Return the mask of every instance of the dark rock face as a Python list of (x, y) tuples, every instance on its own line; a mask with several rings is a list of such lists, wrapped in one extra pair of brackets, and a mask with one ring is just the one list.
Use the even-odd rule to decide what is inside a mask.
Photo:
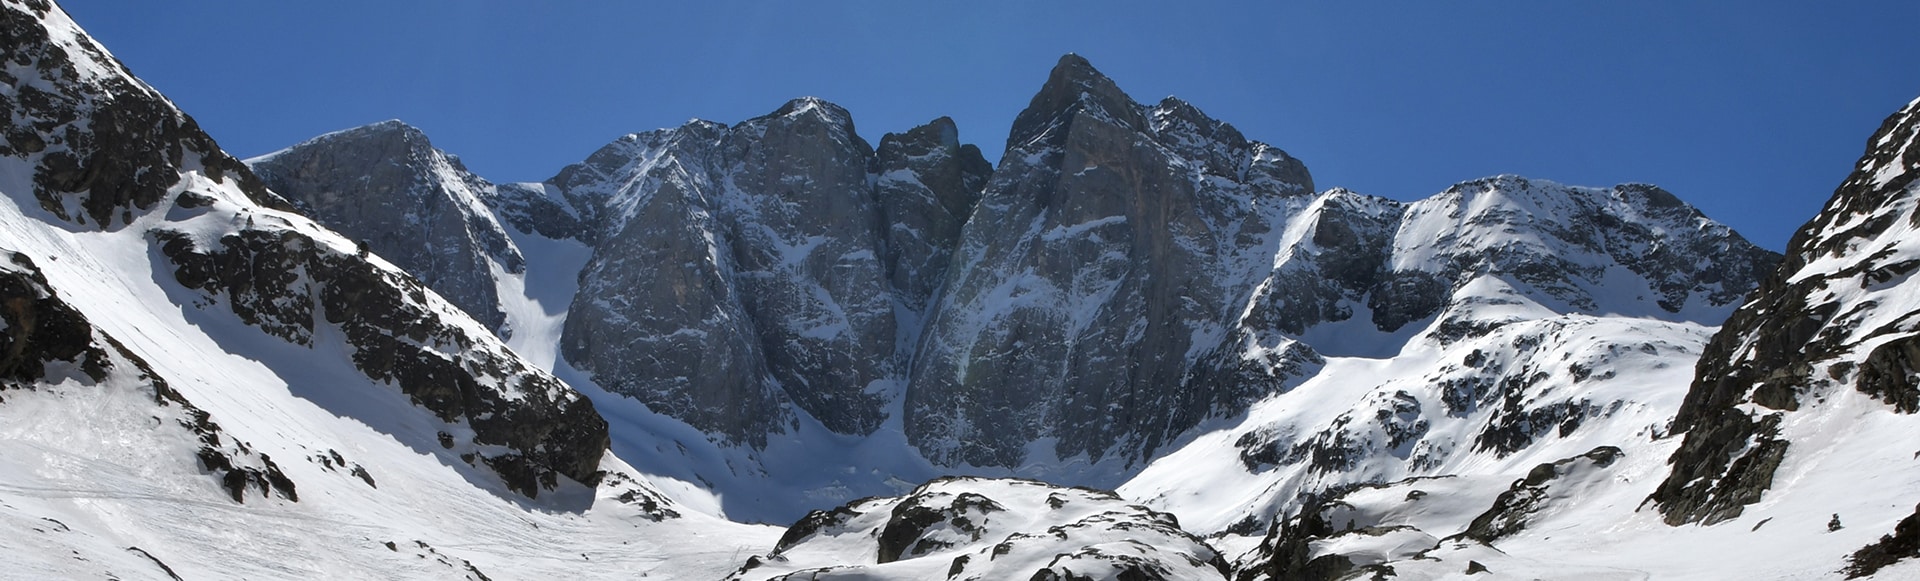
[(6, 263), (0, 265), (0, 319), (6, 323), (0, 334), (0, 379), (16, 386), (27, 386), (48, 376), (46, 365), (57, 360), (76, 363), (86, 376), (96, 382), (105, 380), (108, 364), (106, 352), (94, 346), (94, 330), (84, 316), (67, 305), (53, 294), (45, 277), (25, 255), (6, 251)]
[(946, 278), (949, 262), (963, 227), (968, 220), (993, 169), (975, 145), (958, 143), (957, 131), (951, 119), (944, 117), (901, 134), (887, 134), (876, 151), (876, 188), (886, 230), (889, 282), (912, 312), (924, 316), (930, 307), (932, 298)]
[[(1809, 412), (1808, 394), (1850, 387), (1882, 401), (1903, 414), (1920, 410), (1920, 381), (1913, 372), (1915, 314), (1880, 308), (1881, 296), (1913, 291), (1909, 279), (1917, 263), (1900, 258), (1910, 246), (1905, 229), (1920, 222), (1915, 206), (1920, 150), (1912, 145), (1920, 126), (1920, 101), (1889, 117), (1869, 142), (1867, 151), (1818, 216), (1801, 228), (1790, 242), (1785, 261), (1727, 321), (1698, 362), (1696, 378), (1673, 423), (1673, 431), (1687, 436), (1670, 461), (1674, 471), (1651, 497), (1669, 524), (1714, 523), (1738, 516), (1745, 505), (1758, 501), (1790, 446), (1778, 429), (1785, 414)], [(1749, 401), (1765, 409), (1750, 413), (1737, 407)]]
[(485, 201), (502, 223), (511, 225), (523, 232), (533, 233), (556, 240), (576, 240), (591, 244), (596, 239), (573, 208), (560, 198), (557, 189), (543, 183), (509, 183), (496, 185), (492, 194)]
[[(917, 324), (945, 275), (952, 246), (990, 169), (975, 147), (960, 145), (950, 119), (885, 138), (878, 153), (857, 135), (847, 111), (818, 99), (799, 99), (771, 114), (730, 127), (704, 122), (622, 138), (547, 182), (565, 207), (525, 212), (544, 231), (566, 231), (563, 215), (579, 221), (582, 240), (595, 246), (565, 328), (562, 351), (574, 365), (592, 372), (599, 384), (731, 441), (759, 447), (768, 434), (789, 429), (791, 404), (837, 433), (866, 434), (877, 428), (900, 380)], [(535, 200), (530, 194), (503, 191), (502, 199)], [(520, 204), (543, 209), (545, 201)]]
[(557, 484), (556, 475), (591, 485), (597, 481), (599, 460), (608, 443), (607, 427), (588, 401), (549, 375), (528, 367), (495, 341), (449, 321), (450, 316), (436, 311), (423, 286), (411, 277), (379, 267), (356, 254), (327, 245), (295, 229), (262, 225), (223, 236), (216, 247), (203, 247), (186, 233), (163, 229), (153, 232), (159, 254), (183, 286), (202, 292), (210, 302), (225, 302), (240, 319), (284, 340), (298, 344), (311, 344), (317, 325), (336, 325), (353, 349), (353, 364), (372, 379), (390, 382), (444, 422), (464, 422), (473, 429), (475, 444), (503, 446), (509, 450), (479, 456), (515, 490), (531, 497)]
[(615, 180), (644, 154), (655, 152), (694, 167), (713, 153), (726, 128), (709, 124), (691, 124), (680, 129), (629, 136), (560, 173), (555, 182), (581, 212), (598, 242), (595, 253), (581, 275), (580, 289), (569, 312), (562, 340), (563, 355), (575, 366), (593, 373), (600, 386), (638, 399), (654, 409), (704, 430), (754, 445), (764, 441), (765, 434), (790, 421), (780, 392), (771, 383), (761, 347), (738, 290), (732, 284), (732, 253), (717, 236), (725, 229), (707, 206), (713, 186), (706, 171), (687, 171), (674, 164), (639, 169), (650, 188), (617, 223), (602, 215), (614, 211), (613, 192), (588, 189)]
[(1257, 200), (1304, 196), (1313, 190), (1297, 160), (1265, 145), (1246, 142), (1237, 132), (1175, 100), (1152, 109), (1136, 103), (1084, 60), (1071, 55), (1063, 58), (1027, 109), (1017, 117), (1006, 152), (964, 232), (944, 295), (924, 333), (907, 391), (905, 424), (909, 440), (937, 465), (1018, 466), (1034, 439), (1058, 437), (1054, 453), (1061, 457), (1085, 455), (1096, 461), (1111, 452), (1139, 461), (1208, 415), (1224, 400), (1250, 401), (1244, 386), (1187, 382), (1201, 356), (1218, 348), (1232, 315), (1228, 307), (1252, 285), (1240, 259), (1259, 250), (1246, 248), (1279, 228)]
[(297, 502), (296, 486), (266, 454), (255, 454), (247, 443), (232, 438), (205, 412), (188, 401), (153, 370), (149, 364), (101, 330), (56, 294), (43, 274), (26, 255), (0, 249), (0, 375), (0, 404), (4, 404), (6, 390), (30, 390), (67, 379), (82, 379), (95, 389), (116, 389), (101, 384), (115, 376), (126, 377), (152, 398), (156, 420), (163, 417), (200, 443), (194, 458), (236, 502), (245, 502), (249, 492), (256, 491), (262, 499), (274, 496)]
[[(1328, 581), (1339, 579), (1369, 578), (1364, 573), (1385, 571), (1391, 579), (1391, 567), (1374, 561), (1418, 555), (1438, 545), (1437, 539), (1411, 526), (1382, 522), (1380, 515), (1372, 515), (1348, 501), (1349, 495), (1362, 491), (1410, 485), (1420, 480), (1416, 479), (1390, 484), (1354, 484), (1337, 486), (1302, 498), (1298, 513), (1288, 518), (1276, 518), (1256, 548), (1237, 563), (1234, 579), (1238, 581), (1299, 580)], [(1359, 539), (1365, 537), (1395, 537), (1407, 555), (1366, 555), (1356, 562), (1355, 555), (1316, 549), (1315, 544)], [(1426, 493), (1415, 490), (1410, 492), (1409, 502), (1416, 501)]]
[(350, 238), (364, 242), (372, 252), (386, 258), (489, 327), (498, 329), (505, 320), (492, 274), (493, 265), (510, 274), (524, 271), (523, 259), (482, 200), (492, 197), (493, 185), (467, 172), (458, 160), (434, 148), (422, 132), (397, 121), (388, 121), (322, 136), (268, 156), (248, 161), (251, 168), (272, 190), (286, 197), (304, 214)]
[[(260, 206), (285, 209), (286, 203), (268, 191), (238, 161), (222, 152), (191, 118), (178, 111), (158, 93), (133, 78), (122, 65), (83, 35), (74, 44), (82, 54), (71, 54), (69, 47), (52, 41), (40, 20), (58, 9), (47, 3), (10, 3), (0, 9), (0, 28), (10, 32), (0, 41), (0, 52), (14, 68), (0, 74), (0, 107), (12, 113), (0, 121), (0, 134), (7, 138), (0, 155), (19, 157), (34, 163), (34, 194), (43, 209), (74, 224), (107, 228), (127, 223), (162, 200), (188, 168), (195, 168), (217, 182), (235, 178), (238, 188)], [(77, 66), (107, 67), (109, 73), (84, 79)]]

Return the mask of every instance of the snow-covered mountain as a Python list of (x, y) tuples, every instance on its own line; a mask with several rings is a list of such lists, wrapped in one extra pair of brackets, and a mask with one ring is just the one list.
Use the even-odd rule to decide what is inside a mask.
[[(1920, 100), (1892, 116), (1869, 141), (1866, 154), (1821, 213), (1795, 234), (1784, 261), (1711, 339), (1647, 326), (1581, 335), (1610, 349), (1555, 349), (1526, 358), (1541, 369), (1497, 380), (1503, 390), (1524, 376), (1535, 401), (1578, 395), (1583, 413), (1528, 418), (1552, 433), (1530, 453), (1484, 456), (1401, 481), (1322, 487), (1269, 510), (1276, 517), (1259, 542), (1237, 556), (1238, 579), (1439, 578), (1485, 574), (1493, 578), (1911, 578), (1920, 573), (1919, 465), (1914, 464), (1916, 374), (1906, 354), (1920, 304), (1910, 284), (1920, 165), (1913, 138), (1920, 129)], [(1242, 505), (1180, 497), (1180, 490), (1163, 482), (1157, 507)], [(1630, 349), (1635, 332), (1668, 338), (1640, 352)], [(1463, 364), (1470, 368), (1503, 358), (1477, 349)], [(1675, 378), (1673, 364), (1695, 359), (1698, 366)], [(1192, 472), (1197, 463), (1175, 456), (1164, 461)], [(1509, 339), (1514, 346), (1551, 346), (1553, 342)], [(1436, 377), (1428, 384), (1451, 390), (1458, 381)], [(1215, 540), (1216, 546), (1249, 541), (1230, 535)], [(1154, 485), (1146, 475), (1122, 489)], [(1602, 387), (1622, 380), (1638, 384), (1619, 390)], [(1375, 443), (1401, 432), (1376, 430)], [(1179, 453), (1208, 457), (1195, 445)]]
[[(118, 63), (49, 2), (6, 0), (0, 138), (0, 538), (15, 575), (40, 578), (523, 578), (556, 577), (988, 579), (1597, 578), (1813, 578), (1914, 575), (1920, 542), (1909, 420), (1920, 406), (1912, 368), (1913, 256), (1920, 101), (1890, 119), (1827, 209), (1797, 235), (1784, 262), (1656, 186), (1577, 187), (1508, 175), (1469, 181), (1412, 203), (1316, 186), (1303, 163), (1174, 98), (1141, 105), (1079, 56), (1064, 56), (1015, 124), (997, 169), (945, 118), (867, 144), (844, 108), (808, 97), (732, 126), (704, 121), (623, 137), (541, 183), (492, 184), (399, 121), (345, 129), (242, 164)], [(725, 520), (795, 522), (786, 530)]]
[[(395, 120), (326, 135), (246, 162), (269, 189), (288, 198), (299, 212), (346, 236), (367, 245), (370, 251), (391, 261), (490, 328), (500, 328), (506, 320), (495, 281), (524, 271), (523, 259), (482, 199), (493, 191), (492, 185), (468, 172), (458, 159), (433, 148), (423, 133)], [(510, 338), (513, 330), (505, 327), (499, 335)]]
[(623, 571), (686, 578), (718, 578), (779, 531), (731, 523), (669, 500), (642, 475), (606, 452), (609, 431), (589, 400), (524, 360), (476, 321), (394, 265), (304, 217), (81, 31), (62, 10), (45, 1), (0, 3), (6, 68), (0, 78), (0, 137), (0, 474), (0, 548), (9, 578), (513, 578), (558, 576), (594, 560)]
[[(371, 188), (374, 198), (472, 191), (499, 215), (448, 230), (487, 232), (505, 223), (519, 247), (565, 244), (589, 254), (582, 268), (524, 277), (578, 279), (561, 323), (559, 334), (508, 338), (516, 347), (559, 343), (558, 371), (579, 371), (573, 382), (628, 398), (703, 435), (690, 438), (647, 427), (693, 452), (660, 456), (669, 465), (713, 457), (680, 477), (721, 488), (807, 480), (812, 501), (905, 491), (904, 484), (945, 472), (1012, 475), (1111, 488), (1207, 425), (1218, 426), (1317, 374), (1330, 356), (1391, 357), (1435, 320), (1443, 344), (1516, 320), (1574, 314), (1712, 325), (1776, 258), (1657, 187), (1579, 188), (1509, 176), (1472, 181), (1411, 204), (1336, 190), (1317, 194), (1303, 163), (1174, 98), (1141, 106), (1079, 56), (1063, 58), (1015, 124), (1001, 168), (989, 167), (946, 119), (866, 145), (845, 109), (806, 98), (732, 127), (706, 121), (623, 137), (543, 183), (494, 186), (461, 171), (445, 171), (447, 153), (407, 149), (404, 175), (388, 176), (391, 164), (367, 169), (387, 182), (428, 186)], [(379, 159), (386, 142), (344, 136), (396, 134), (423, 145), (417, 131), (384, 123), (325, 136), (255, 162), (270, 176), (295, 159)], [(829, 476), (817, 466), (778, 467), (772, 455), (816, 457), (850, 449), (888, 465), (862, 476)], [(799, 514), (733, 489), (731, 511), (782, 519)], [(1508, 294), (1535, 305), (1532, 310), (1470, 307)], [(1507, 436), (1507, 453), (1528, 443), (1531, 434)], [(1567, 416), (1575, 400), (1544, 413)]]

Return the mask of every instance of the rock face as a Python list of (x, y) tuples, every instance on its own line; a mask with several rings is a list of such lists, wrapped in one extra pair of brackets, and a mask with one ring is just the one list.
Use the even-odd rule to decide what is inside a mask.
[(1082, 58), (1064, 57), (1029, 106), (1017, 117), (1001, 163), (962, 235), (947, 289), (925, 330), (907, 389), (905, 425), (910, 443), (939, 465), (1018, 466), (1030, 442), (1054, 437), (1054, 455), (1140, 460), (1220, 408), (1231, 408), (1258, 395), (1240, 384), (1191, 384), (1187, 379), (1203, 356), (1216, 350), (1253, 281), (1263, 240), (1281, 228), (1280, 209), (1312, 195), (1313, 185), (1301, 163), (1266, 144), (1246, 141), (1237, 131), (1174, 99), (1150, 108), (1136, 103)]
[(1161, 445), (1208, 418), (1231, 415), (1317, 371), (1322, 346), (1339, 354), (1392, 355), (1402, 339), (1329, 340), (1336, 336), (1382, 336), (1454, 311), (1441, 343), (1483, 333), (1505, 320), (1467, 321), (1468, 287), (1485, 276), (1498, 277), (1522, 298), (1555, 313), (1621, 314), (1712, 325), (1778, 259), (1656, 187), (1632, 184), (1596, 190), (1510, 176), (1465, 182), (1431, 198), (1408, 204), (1336, 190), (1317, 195), (1301, 163), (1172, 98), (1152, 107), (1139, 106), (1079, 57), (1067, 57), (1017, 121), (1006, 153), (963, 237), (946, 293), (925, 332), (908, 387), (905, 424), (910, 441), (937, 464), (1020, 466), (1031, 443), (1051, 438), (1056, 457), (1119, 455), (1127, 463), (1152, 456)]
[[(884, 136), (876, 153), (876, 185), (889, 252), (888, 270), (890, 283), (915, 320), (925, 316), (937, 291), (945, 281), (954, 248), (993, 170), (975, 145), (959, 143), (957, 129), (951, 119), (944, 117), (904, 133)], [(903, 329), (917, 330), (918, 326), (902, 324)]]
[[(18, 208), (0, 242), (59, 249), (55, 231), (81, 232), (128, 243), (150, 257), (156, 283), (185, 312), (220, 308), (260, 331), (260, 337), (319, 349), (352, 351), (353, 365), (372, 380), (395, 385), (447, 429), (512, 488), (530, 497), (554, 486), (560, 476), (592, 485), (608, 440), (605, 423), (586, 400), (549, 375), (530, 368), (490, 333), (402, 272), (372, 260), (350, 242), (300, 216), (241, 163), (228, 156), (187, 117), (94, 44), (56, 8), (42, 1), (0, 5), (8, 34), (3, 40), (11, 66), (0, 80), (6, 145), (0, 153), (0, 176), (32, 175), (32, 191), (8, 190)], [(10, 348), (44, 348), (58, 360), (88, 352), (80, 367), (96, 382), (104, 368), (98, 347), (83, 349), (84, 324), (60, 315), (45, 320), (67, 333), (57, 340), (10, 341)], [(280, 482), (273, 464), (262, 456), (263, 467), (202, 454), (206, 467), (294, 498), (291, 483)], [(163, 379), (146, 371), (159, 400), (167, 399)], [(107, 352), (137, 363), (139, 353), (116, 346)], [(110, 278), (96, 270), (68, 273), (85, 281)], [(34, 330), (39, 323), (25, 320), (8, 328)], [(20, 313), (62, 313), (52, 307)], [(32, 376), (31, 365), (14, 370)]]
[(1113, 493), (1083, 488), (1064, 488), (1033, 481), (962, 478), (944, 478), (924, 484), (903, 497), (862, 499), (828, 511), (814, 511), (791, 527), (769, 554), (754, 557), (729, 579), (1019, 579), (1050, 580), (1089, 579), (1225, 579), (1227, 572), (1224, 558), (1202, 540), (1181, 530), (1173, 516), (1126, 503)]
[(389, 260), (489, 327), (498, 329), (505, 320), (495, 283), (495, 270), (516, 274), (524, 270), (523, 259), (483, 200), (492, 196), (493, 185), (469, 173), (457, 159), (434, 148), (423, 133), (398, 121), (388, 121), (320, 136), (282, 151), (246, 161), (270, 189), (289, 199), (299, 211), (345, 236), (365, 243), (371, 252)]
[(1816, 413), (1834, 390), (1851, 389), (1876, 399), (1895, 412), (1908, 415), (1920, 410), (1920, 378), (1916, 379), (1913, 353), (1919, 350), (1911, 274), (1920, 268), (1920, 244), (1911, 233), (1919, 222), (1920, 179), (1920, 100), (1889, 117), (1869, 141), (1867, 151), (1818, 216), (1801, 228), (1790, 241), (1785, 261), (1729, 319), (1698, 362), (1698, 374), (1673, 423), (1673, 431), (1687, 436), (1671, 460), (1673, 472), (1651, 497), (1669, 524), (1714, 523), (1737, 517), (1771, 487), (1775, 470), (1793, 449), (1793, 440), (1782, 433), (1782, 423), (1792, 415)]
[(818, 99), (799, 99), (764, 117), (730, 127), (704, 122), (621, 138), (538, 188), (502, 189), (502, 204), (526, 208), (521, 219), (546, 231), (564, 232), (566, 217), (578, 217), (578, 238), (595, 246), (563, 335), (563, 354), (605, 387), (735, 442), (757, 445), (788, 426), (795, 408), (837, 433), (866, 434), (878, 427), (899, 383), (918, 320), (944, 276), (952, 242), (973, 204), (988, 167), (975, 148), (960, 145), (950, 119), (883, 139), (879, 153), (857, 135), (847, 111)]

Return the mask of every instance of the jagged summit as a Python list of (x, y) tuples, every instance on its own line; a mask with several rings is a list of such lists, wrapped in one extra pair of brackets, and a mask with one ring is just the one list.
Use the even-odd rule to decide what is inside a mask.
[(433, 147), (424, 132), (399, 120), (388, 120), (322, 135), (283, 150), (245, 161), (269, 188), (289, 199), (301, 211), (333, 229), (366, 244), (369, 250), (401, 267), (487, 325), (500, 330), (505, 321), (493, 268), (508, 274), (522, 272), (524, 260), (484, 201), (492, 195), (494, 185), (468, 172), (458, 159)]
[(1111, 80), (1078, 55), (1070, 53), (1063, 56), (1051, 71), (1046, 82), (1024, 110), (1016, 117), (1007, 141), (1006, 151), (1009, 156), (1017, 150), (1030, 150), (1045, 146), (1059, 146), (1066, 138), (1065, 130), (1077, 115), (1085, 114), (1131, 128), (1143, 128), (1147, 126), (1139, 105)]

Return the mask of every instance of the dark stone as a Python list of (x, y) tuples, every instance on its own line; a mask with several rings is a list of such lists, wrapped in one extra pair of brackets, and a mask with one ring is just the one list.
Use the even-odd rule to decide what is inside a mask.
[(783, 552), (810, 537), (824, 530), (845, 526), (849, 520), (862, 514), (851, 507), (862, 503), (859, 501), (854, 501), (828, 511), (813, 510), (789, 527), (776, 544), (774, 553)]
[(1883, 568), (1901, 560), (1920, 557), (1920, 506), (1916, 506), (1915, 512), (1899, 521), (1891, 534), (1884, 535), (1877, 541), (1861, 548), (1849, 556), (1847, 565), (1843, 570), (1850, 579), (1871, 576)]
[[(900, 378), (905, 359), (895, 305), (919, 311), (946, 266), (952, 234), (969, 209), (986, 169), (976, 150), (958, 145), (949, 122), (888, 138), (884, 160), (857, 133), (845, 109), (811, 97), (792, 101), (773, 113), (730, 127), (704, 122), (622, 138), (547, 182), (579, 214), (596, 247), (562, 335), (562, 352), (572, 364), (592, 372), (601, 385), (733, 443), (761, 447), (768, 434), (792, 429), (791, 404), (840, 434), (867, 434), (881, 425), (887, 400), (874, 387)], [(914, 217), (894, 230), (884, 221), (908, 214)], [(886, 180), (871, 173), (883, 167)]]
[(1857, 390), (1893, 406), (1896, 411), (1909, 414), (1920, 412), (1920, 367), (1915, 364), (1920, 358), (1920, 336), (1909, 336), (1885, 343), (1875, 348), (1861, 365), (1855, 386)]

